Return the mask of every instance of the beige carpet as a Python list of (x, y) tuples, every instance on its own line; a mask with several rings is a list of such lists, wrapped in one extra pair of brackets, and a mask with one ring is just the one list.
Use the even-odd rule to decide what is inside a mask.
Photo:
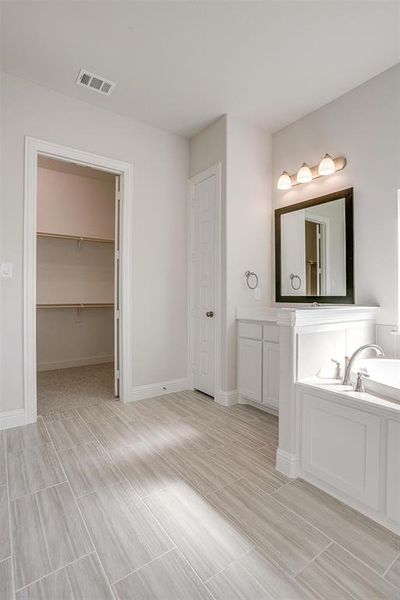
[(106, 400), (114, 399), (113, 384), (113, 363), (104, 364), (48, 371), (38, 372), (37, 376), (38, 390), (38, 414), (43, 416), (55, 411), (61, 411), (93, 405)]

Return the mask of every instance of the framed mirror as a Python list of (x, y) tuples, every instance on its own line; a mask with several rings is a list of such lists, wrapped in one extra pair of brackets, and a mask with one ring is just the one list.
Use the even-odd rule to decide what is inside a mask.
[(275, 264), (276, 302), (308, 302), (350, 304), (354, 303), (353, 246), (353, 187), (300, 203), (275, 210)]

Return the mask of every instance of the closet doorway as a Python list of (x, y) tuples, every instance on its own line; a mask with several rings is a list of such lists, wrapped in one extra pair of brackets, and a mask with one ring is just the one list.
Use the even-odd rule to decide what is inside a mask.
[(36, 271), (37, 311), (36, 326), (38, 415), (43, 415), (108, 400), (119, 395), (118, 307), (119, 297), (119, 175), (39, 155), (37, 177), (37, 267)]
[[(25, 187), (24, 316), (24, 345), (25, 423), (34, 422), (38, 414), (42, 416), (118, 398), (124, 401), (131, 382), (122, 366), (132, 362), (130, 324), (130, 285), (123, 285), (131, 280), (131, 261), (127, 260), (131, 253), (132, 211), (132, 165), (26, 137)], [(122, 317), (129, 330), (122, 336)]]

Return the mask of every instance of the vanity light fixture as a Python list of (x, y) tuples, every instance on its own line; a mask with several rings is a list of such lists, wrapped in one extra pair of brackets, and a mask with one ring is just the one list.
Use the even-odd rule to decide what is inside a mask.
[(346, 165), (346, 158), (342, 156), (332, 158), (329, 154), (325, 154), (319, 164), (310, 167), (304, 162), (296, 174), (289, 175), (288, 171), (283, 171), (278, 180), (277, 187), (280, 190), (288, 190), (292, 187), (296, 186), (300, 184), (309, 182), (320, 177), (330, 175), (343, 169)]
[(319, 175), (323, 176), (332, 174), (336, 171), (335, 164), (333, 160), (329, 154), (325, 154), (325, 155), (319, 164), (318, 169), (318, 171)]
[(299, 170), (298, 171), (296, 177), (297, 183), (306, 183), (311, 181), (313, 177), (312, 174), (311, 170), (306, 163), (303, 163)]
[(291, 188), (292, 186), (292, 181), (290, 175), (286, 172), (288, 171), (283, 171), (280, 177), (279, 177), (277, 186), (279, 190), (286, 190)]

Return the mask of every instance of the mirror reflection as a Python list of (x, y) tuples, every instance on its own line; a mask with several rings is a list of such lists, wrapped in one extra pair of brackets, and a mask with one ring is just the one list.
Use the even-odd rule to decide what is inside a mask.
[(279, 227), (276, 250), (279, 255), (277, 262), (277, 285), (277, 301), (284, 301), (304, 297), (316, 299), (321, 298), (345, 298), (353, 295), (353, 290), (348, 288), (351, 277), (347, 277), (347, 269), (352, 269), (352, 240), (346, 239), (346, 218), (352, 217), (352, 207), (346, 211), (346, 201), (352, 202), (352, 197), (345, 193), (340, 197), (334, 194), (321, 198), (278, 210), (277, 227)]

